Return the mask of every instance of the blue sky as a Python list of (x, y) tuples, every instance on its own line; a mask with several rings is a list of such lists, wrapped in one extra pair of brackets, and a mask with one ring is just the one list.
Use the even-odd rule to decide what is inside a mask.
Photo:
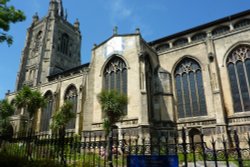
[[(250, 9), (250, 0), (63, 0), (63, 6), (67, 9), (69, 22), (73, 23), (77, 17), (80, 22), (80, 27), (82, 35), (82, 50), (81, 48), (82, 63), (90, 62), (91, 50), (94, 43), (98, 44), (110, 37), (114, 26), (118, 26), (118, 33), (122, 34), (133, 33), (138, 26), (141, 30), (142, 36), (146, 41), (150, 41), (179, 32), (217, 19), (246, 10)], [(24, 48), (27, 27), (28, 28), (30, 26), (32, 18), (35, 12), (38, 12), (39, 16), (42, 17), (46, 15), (48, 10), (49, 0), (13, 0), (8, 4), (13, 4), (15, 7), (24, 11), (27, 18), (24, 22), (13, 24), (9, 32), (14, 38), (14, 44), (9, 47), (4, 43), (0, 43), (0, 55), (1, 59), (0, 64), (0, 99), (4, 98), (5, 94), (8, 90), (15, 91), (16, 74), (18, 72), (22, 49)]]

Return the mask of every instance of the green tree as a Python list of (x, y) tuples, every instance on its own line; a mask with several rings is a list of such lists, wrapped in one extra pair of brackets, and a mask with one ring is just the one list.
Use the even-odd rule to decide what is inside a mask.
[(0, 132), (3, 136), (10, 135), (11, 135), (12, 131), (10, 130), (12, 129), (9, 118), (11, 116), (14, 114), (14, 107), (7, 101), (9, 100), (3, 99), (5, 100), (0, 100)]
[(30, 87), (26, 86), (24, 86), (17, 94), (14, 101), (17, 108), (21, 109), (22, 108), (25, 110), (23, 111), (27, 111), (29, 115), (29, 125), (28, 129), (32, 132), (32, 125), (35, 113), (39, 110), (37, 109), (44, 107), (46, 104), (46, 100), (39, 91), (35, 90), (31, 90)]
[(105, 129), (106, 133), (109, 133), (112, 127), (113, 126), (124, 116), (125, 112), (124, 112), (128, 102), (128, 99), (126, 95), (120, 93), (115, 90), (107, 91), (108, 90), (103, 90), (103, 91), (99, 93), (97, 97), (102, 109), (102, 111), (104, 114), (104, 131)]
[(125, 107), (127, 106), (128, 100), (127, 96), (118, 92), (115, 90), (107, 91), (109, 90), (103, 90), (103, 91), (99, 93), (97, 97), (101, 106), (102, 110), (102, 111), (104, 114), (104, 122), (103, 126), (107, 136), (109, 133), (107, 149), (108, 151), (108, 161), (109, 167), (113, 167), (112, 160), (112, 152), (113, 138), (112, 129), (115, 124), (116, 123), (121, 120), (121, 119), (125, 114)]
[(15, 9), (15, 7), (13, 6), (7, 6), (7, 2), (11, 1), (9, 0), (0, 0), (0, 29), (2, 29), (2, 31), (0, 31), (0, 43), (6, 41), (8, 45), (11, 45), (13, 43), (13, 39), (12, 36), (8, 35), (7, 32), (9, 31), (10, 27), (10, 23), (14, 23), (19, 22), (25, 20), (25, 16), (23, 12), (20, 10)]
[(64, 148), (65, 132), (66, 126), (69, 122), (71, 119), (75, 117), (75, 113), (72, 112), (73, 108), (73, 106), (72, 102), (68, 101), (65, 101), (63, 105), (60, 107), (59, 111), (58, 111), (53, 115), (52, 120), (51, 129), (55, 132), (59, 131), (60, 153), (61, 161), (66, 167), (66, 162), (64, 154)]
[[(37, 109), (44, 107), (46, 104), (46, 100), (39, 91), (35, 90), (31, 90), (30, 87), (24, 85), (20, 91), (19, 90), (14, 100), (15, 104), (18, 109), (24, 109), (24, 111), (27, 111), (29, 115), (28, 122), (28, 135), (29, 139), (31, 139), (31, 137), (33, 130), (33, 121), (35, 113), (39, 110)], [(32, 159), (32, 155), (31, 151), (30, 140), (28, 140), (27, 141), (26, 148), (27, 150), (27, 154), (30, 159)]]
[(57, 130), (61, 131), (59, 130), (65, 130), (66, 126), (69, 122), (71, 119), (75, 117), (75, 113), (71, 111), (73, 110), (73, 106), (72, 102), (68, 101), (64, 101), (66, 102), (60, 107), (59, 111), (55, 112), (55, 113), (52, 118), (52, 120), (51, 129), (55, 131)]

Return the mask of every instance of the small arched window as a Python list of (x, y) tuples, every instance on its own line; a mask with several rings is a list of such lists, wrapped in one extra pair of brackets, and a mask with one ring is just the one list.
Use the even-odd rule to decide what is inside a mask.
[(207, 115), (206, 105), (204, 92), (203, 83), (202, 72), (200, 67), (198, 63), (192, 59), (186, 58), (185, 57), (177, 66), (174, 74), (175, 76), (175, 82), (177, 101), (178, 117), (181, 118), (191, 117), (202, 116)]
[(250, 24), (250, 19), (245, 19), (241, 20), (237, 22), (234, 24), (234, 28), (237, 29), (242, 27), (249, 26)]
[(41, 132), (45, 131), (49, 131), (50, 120), (51, 118), (53, 107), (53, 98), (52, 93), (53, 92), (49, 91), (47, 92), (46, 92), (44, 96), (47, 101), (46, 105), (42, 110), (41, 119), (40, 123), (41, 122), (40, 128)]
[(231, 29), (227, 26), (222, 26), (218, 27), (213, 30), (212, 31), (212, 35), (218, 35), (223, 34), (229, 31)]
[(232, 51), (227, 58), (227, 66), (230, 83), (234, 107), (234, 111), (237, 112), (241, 112), (250, 111), (250, 86), (249, 88), (250, 82), (250, 47), (247, 45), (241, 45)]
[(69, 52), (69, 38), (68, 34), (64, 33), (63, 33), (61, 37), (59, 51), (64, 54), (67, 55)]
[(120, 58), (116, 56), (115, 56), (108, 62), (104, 70), (104, 88), (108, 90), (117, 90), (117, 91), (122, 93), (127, 94), (127, 67), (124, 61)]
[(173, 42), (173, 46), (181, 46), (187, 43), (188, 43), (188, 39), (186, 38), (179, 38), (181, 39), (177, 39), (177, 40)]
[[(78, 97), (77, 94), (77, 90), (75, 86), (74, 85), (70, 85), (67, 89), (65, 93), (64, 100), (66, 101), (70, 101), (73, 105), (72, 113), (73, 111), (76, 115), (77, 111), (77, 101)], [(73, 129), (75, 128), (75, 124), (76, 118), (73, 118), (68, 124), (66, 127), (68, 129)]]
[(198, 33), (192, 36), (191, 39), (193, 41), (198, 41), (206, 38), (207, 34), (205, 32), (201, 32), (199, 33)]

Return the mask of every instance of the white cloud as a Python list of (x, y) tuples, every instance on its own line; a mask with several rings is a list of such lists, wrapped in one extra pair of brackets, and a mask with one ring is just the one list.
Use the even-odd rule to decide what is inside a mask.
[(132, 16), (132, 10), (125, 4), (124, 0), (112, 0), (110, 1), (111, 5), (110, 3), (111, 16), (111, 20), (113, 23), (117, 23), (120, 20), (126, 19)]
[[(126, 23), (127, 31), (129, 31), (128, 33), (134, 32), (136, 28), (140, 28), (143, 35), (146, 36), (151, 35), (152, 33), (152, 31), (150, 27), (144, 19), (138, 13), (135, 8), (132, 7), (131, 4), (127, 3), (129, 1), (123, 0), (110, 0), (108, 6), (109, 6), (110, 16), (111, 25), (114, 26), (120, 26), (120, 24)], [(120, 27), (123, 28), (125, 27)]]

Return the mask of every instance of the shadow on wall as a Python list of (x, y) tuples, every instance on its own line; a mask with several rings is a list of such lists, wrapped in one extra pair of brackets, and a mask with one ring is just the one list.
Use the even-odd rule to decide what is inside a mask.
[(153, 87), (152, 91), (154, 92), (152, 102), (152, 107), (150, 115), (150, 121), (153, 125), (153, 127), (151, 133), (157, 133), (158, 136), (166, 135), (171, 138), (173, 138), (177, 136), (177, 126), (175, 120), (174, 110), (173, 103), (173, 95), (172, 91), (171, 74), (161, 67), (159, 67), (155, 70), (154, 75), (152, 80), (153, 82)]

